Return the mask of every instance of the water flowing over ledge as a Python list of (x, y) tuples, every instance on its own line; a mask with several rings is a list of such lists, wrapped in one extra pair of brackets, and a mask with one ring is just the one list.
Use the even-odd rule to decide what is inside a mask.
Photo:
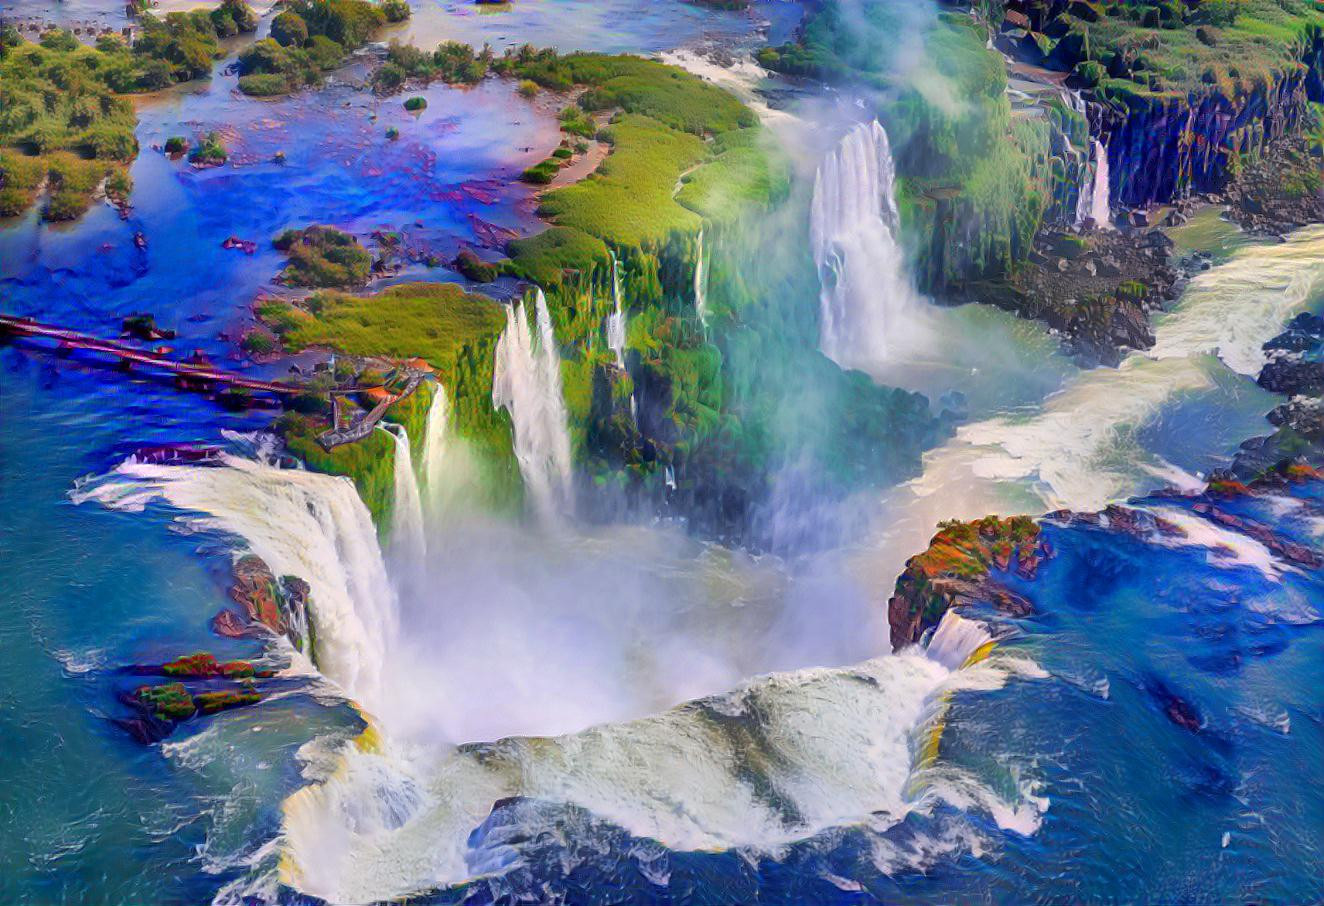
[(532, 500), (534, 511), (545, 523), (553, 523), (573, 512), (573, 492), (571, 446), (562, 391), (561, 363), (544, 292), (539, 288), (535, 294), (535, 313), (536, 333), (531, 329), (523, 300), (507, 308), (507, 326), (497, 345), (492, 396), (493, 406), (509, 411), (513, 424), (515, 452), (526, 491)]
[(923, 306), (906, 272), (904, 253), (897, 239), (900, 223), (893, 187), (895, 171), (886, 132), (877, 121), (854, 127), (821, 165), (816, 176), (811, 213), (811, 244), (820, 279), (820, 349), (842, 366), (884, 361), (890, 353), (914, 340), (916, 314)]

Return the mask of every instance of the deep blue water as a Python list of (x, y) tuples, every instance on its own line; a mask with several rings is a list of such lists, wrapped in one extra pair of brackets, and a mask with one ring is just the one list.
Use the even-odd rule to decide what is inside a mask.
[[(447, 901), (774, 903), (957, 902), (1309, 902), (1324, 899), (1324, 794), (1313, 779), (1324, 759), (1324, 588), (1317, 573), (1286, 568), (1279, 577), (1221, 559), (1208, 547), (1166, 547), (1101, 528), (1048, 526), (1056, 554), (1034, 582), (1007, 579), (1037, 604), (1037, 615), (1017, 623), (985, 614), (1006, 635), (999, 648), (1034, 661), (1048, 676), (1015, 679), (999, 690), (958, 692), (947, 713), (939, 761), (965, 768), (1010, 797), (1026, 791), (1048, 802), (1033, 834), (1001, 828), (986, 812), (936, 803), (883, 830), (835, 828), (775, 852), (671, 852), (572, 807), (525, 800), (501, 804), (472, 833), (475, 848), (509, 842), (522, 860), (500, 875), (434, 896)], [(104, 471), (138, 447), (261, 428), (264, 416), (233, 414), (145, 379), (128, 382), (90, 363), (57, 360), (17, 344), (0, 347), (0, 634), (5, 657), (0, 662), (0, 901), (20, 903), (198, 903), (250, 872), (248, 862), (279, 829), (281, 799), (303, 784), (294, 751), (312, 737), (358, 728), (345, 707), (316, 702), (298, 679), (281, 682), (282, 697), (181, 730), (167, 746), (141, 747), (107, 720), (124, 713), (115, 696), (137, 684), (116, 669), (204, 648), (226, 657), (259, 657), (259, 643), (216, 639), (207, 624), (226, 599), (231, 541), (179, 533), (175, 512), (117, 513), (68, 501), (76, 479)], [(264, 241), (286, 226), (329, 221), (367, 236), (373, 229), (399, 229), (448, 257), (463, 243), (482, 243), (484, 222), (522, 231), (533, 227), (528, 198), (509, 178), (557, 141), (549, 119), (497, 84), (466, 93), (435, 87), (421, 118), (340, 86), (274, 103), (234, 98), (220, 77), (212, 87), (144, 106), (131, 218), (98, 207), (73, 227), (40, 225), (34, 215), (0, 227), (0, 307), (111, 336), (128, 313), (147, 309), (180, 332), (179, 349), (200, 348), (232, 367), (271, 371), (232, 358), (232, 338), (249, 321), (248, 306), (282, 263)], [(748, 30), (750, 17), (716, 18), (696, 6), (651, 4), (583, 25), (584, 5), (540, 0), (485, 18), (465, 4), (437, 5), (446, 16), (415, 21), (471, 40), (512, 38), (602, 49), (653, 49)], [(1319, 549), (1324, 493), (1314, 486), (1296, 490), (1299, 506), (1248, 501), (1219, 504)], [(230, 125), (240, 166), (197, 172), (150, 149), (153, 142)], [(1203, 455), (1199, 434), (1180, 422), (1142, 429), (1141, 444), (1176, 462)], [(1199, 733), (1174, 724), (1163, 709), (1176, 696), (1201, 717)], [(229, 234), (259, 241), (256, 256), (219, 248)], [(782, 29), (791, 3), (757, 4)], [(563, 833), (521, 840), (522, 829), (551, 822)], [(401, 129), (399, 143), (385, 142), (387, 125)]]

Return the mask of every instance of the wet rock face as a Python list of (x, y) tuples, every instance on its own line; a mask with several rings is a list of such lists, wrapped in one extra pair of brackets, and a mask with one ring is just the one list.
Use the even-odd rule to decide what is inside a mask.
[(1233, 99), (1214, 93), (1200, 97), (1145, 100), (1137, 94), (1134, 104), (1091, 104), (1092, 131), (1102, 133), (1108, 153), (1114, 204), (1138, 206), (1220, 189), (1227, 180), (1234, 159), (1260, 152), (1298, 129), (1310, 101), (1324, 98), (1308, 92), (1306, 74), (1299, 72), (1282, 77), (1276, 84)]
[[(1110, 505), (1100, 512), (1055, 511), (1037, 521), (1025, 516), (1006, 518), (990, 516), (976, 521), (943, 523), (926, 550), (908, 561), (887, 607), (893, 650), (918, 643), (928, 630), (937, 626), (948, 609), (983, 605), (1015, 619), (1030, 616), (1036, 611), (1033, 599), (1011, 587), (1013, 577), (1033, 582), (1055, 552), (1042, 531), (1041, 523), (1095, 529), (1136, 538), (1156, 540), (1184, 536), (1184, 528), (1142, 506)], [(1215, 475), (1201, 493), (1192, 496), (1176, 491), (1158, 492), (1148, 500), (1178, 501), (1187, 511), (1223, 529), (1258, 541), (1278, 558), (1300, 568), (1314, 570), (1324, 567), (1324, 559), (1317, 550), (1279, 534), (1272, 527), (1230, 511), (1231, 501), (1253, 496), (1282, 494), (1289, 486), (1324, 480), (1324, 473), (1301, 463), (1282, 461), (1252, 480), (1242, 481), (1228, 474)], [(1195, 731), (1201, 719), (1174, 696), (1161, 696), (1164, 710), (1175, 723)]]
[(937, 625), (948, 609), (984, 602), (1015, 618), (1033, 614), (1033, 603), (1004, 584), (1011, 573), (1030, 580), (1036, 577), (1044, 560), (1051, 556), (1051, 548), (1042, 540), (1039, 525), (1027, 517), (1000, 518), (991, 516), (976, 521), (944, 523), (925, 551), (909, 560), (887, 608), (894, 651), (918, 642), (926, 631)]

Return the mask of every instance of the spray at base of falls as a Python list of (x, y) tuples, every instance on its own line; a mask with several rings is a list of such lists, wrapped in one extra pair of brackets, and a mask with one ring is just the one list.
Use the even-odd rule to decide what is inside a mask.
[(855, 366), (885, 360), (892, 351), (915, 344), (923, 305), (908, 276), (898, 234), (900, 221), (893, 190), (894, 166), (886, 132), (877, 121), (854, 127), (820, 166), (815, 181), (811, 213), (811, 245), (820, 280), (820, 349), (842, 366)]
[(562, 390), (561, 362), (543, 290), (537, 289), (535, 299), (536, 334), (531, 330), (523, 300), (507, 308), (507, 325), (497, 345), (492, 396), (494, 408), (505, 408), (512, 418), (515, 453), (526, 490), (540, 519), (547, 523), (554, 523), (573, 511), (573, 485), (571, 445)]
[[(935, 711), (953, 689), (995, 689), (1013, 675), (1038, 676), (1025, 662), (972, 659), (989, 635), (951, 613), (935, 631), (932, 655), (918, 647), (851, 666), (774, 672), (646, 717), (598, 724), (560, 736), (469, 736), (498, 742), (455, 746), (436, 731), (454, 703), (485, 713), (493, 700), (519, 702), (490, 665), (515, 663), (494, 641), (476, 636), (451, 597), (406, 602), (393, 593), (367, 512), (348, 480), (223, 456), (218, 466), (152, 466), (130, 462), (79, 490), (79, 498), (131, 510), (159, 500), (190, 512), (184, 524), (240, 537), (277, 572), (308, 577), (321, 665), (369, 715), (372, 737), (348, 745), (283, 806), (282, 882), (334, 902), (367, 902), (457, 882), (509, 866), (510, 844), (474, 833), (500, 800), (519, 795), (545, 802), (527, 839), (560, 823), (569, 808), (679, 849), (781, 846), (832, 827), (864, 821), (884, 831), (913, 811), (956, 798), (1018, 829), (1033, 828), (1040, 805), (1027, 801), (1006, 802), (961, 769), (924, 764), (925, 780), (916, 781), (910, 754), (915, 733), (932, 738)], [(666, 599), (651, 594), (631, 603), (628, 585), (609, 579), (612, 608), (599, 601), (570, 616), (577, 646), (551, 639), (542, 623), (532, 627), (539, 653), (519, 652), (518, 660), (535, 667), (539, 685), (589, 669), (587, 690), (610, 687), (593, 662), (600, 646), (583, 617), (596, 613), (610, 625), (643, 625), (649, 651), (621, 654), (660, 667), (675, 663), (687, 676), (706, 669), (705, 641), (751, 638), (716, 618), (741, 619), (754, 603), (733, 587), (743, 607), (717, 606), (688, 633), (657, 631), (695, 610), (687, 598), (656, 627), (649, 623)], [(472, 554), (452, 552), (446, 586), (480, 601), (469, 616), (490, 626), (499, 600), (473, 592), (455, 568)], [(858, 637), (860, 622), (823, 611), (820, 598), (810, 593), (817, 617)], [(536, 619), (556, 592), (534, 576), (543, 597), (519, 608), (521, 619)], [(582, 601), (587, 575), (602, 576), (602, 562), (591, 560), (567, 580)], [(514, 539), (520, 554), (497, 553), (510, 569), (530, 560), (530, 534)], [(975, 844), (946, 835), (921, 848), (928, 856)], [(654, 549), (660, 575), (674, 577), (676, 565)], [(711, 599), (716, 576), (697, 575), (695, 586)], [(474, 566), (491, 581), (508, 581), (484, 561)], [(549, 552), (562, 571), (568, 563), (559, 545)], [(752, 645), (763, 652), (775, 638), (793, 634), (781, 631)], [(559, 652), (572, 658), (577, 668), (553, 662)], [(688, 545), (671, 556), (694, 562)], [(644, 678), (630, 675), (621, 684), (633, 688)], [(635, 529), (647, 539), (659, 539), (655, 530)], [(477, 659), (456, 664), (466, 649)], [(751, 759), (750, 742), (766, 750)], [(764, 614), (758, 625), (779, 625)]]
[(419, 568), (425, 559), (427, 550), (422, 503), (418, 480), (413, 467), (410, 441), (406, 430), (401, 424), (383, 428), (394, 439), (394, 460), (393, 475), (394, 493), (390, 537), (392, 549), (413, 569)]
[[(284, 806), (284, 880), (306, 893), (336, 902), (367, 902), (435, 889), (518, 864), (520, 845), (564, 824), (569, 806), (676, 850), (771, 849), (810, 838), (823, 829), (867, 822), (877, 833), (897, 824), (911, 811), (954, 800), (991, 815), (1004, 827), (1032, 833), (1046, 801), (1023, 797), (1007, 803), (970, 775), (929, 764), (917, 779), (911, 757), (913, 736), (933, 732), (945, 699), (956, 689), (996, 689), (1012, 676), (1043, 676), (1028, 662), (988, 660), (954, 671), (919, 647), (845, 668), (816, 668), (760, 677), (726, 694), (711, 696), (640, 720), (596, 726), (572, 735), (549, 738), (507, 738), (491, 744), (457, 749), (387, 744), (375, 753), (348, 746), (336, 770), (291, 796)], [(968, 662), (990, 639), (979, 625), (949, 613), (934, 634), (945, 661)], [(519, 834), (490, 837), (481, 830), (495, 802), (512, 797), (545, 802), (545, 807), (520, 814)], [(932, 845), (949, 851), (974, 844), (954, 835)], [(906, 867), (913, 868), (934, 854), (918, 845)]]

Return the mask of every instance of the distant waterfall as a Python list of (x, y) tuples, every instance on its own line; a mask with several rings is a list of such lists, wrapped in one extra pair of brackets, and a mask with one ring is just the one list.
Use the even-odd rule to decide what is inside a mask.
[(820, 279), (820, 347), (824, 353), (842, 365), (883, 361), (914, 329), (920, 302), (906, 272), (903, 253), (898, 241), (899, 215), (894, 196), (894, 166), (886, 132), (877, 121), (853, 128), (821, 165), (816, 176), (811, 215), (811, 244)]
[(618, 367), (625, 369), (624, 351), (626, 340), (626, 322), (622, 299), (622, 289), (617, 258), (612, 252), (612, 285), (614, 308), (614, 313), (607, 315), (606, 328), (608, 344), (615, 357)]
[(697, 252), (694, 279), (694, 292), (696, 313), (702, 325), (706, 328), (708, 319), (707, 300), (706, 296), (708, 275), (704, 252), (704, 231), (701, 227), (697, 242)]
[[(626, 370), (624, 354), (627, 334), (625, 314), (623, 304), (623, 293), (617, 256), (611, 253), (612, 270), (614, 313), (607, 317), (607, 334), (609, 347), (614, 353), (617, 365), (621, 370)], [(638, 409), (636, 396), (632, 390), (630, 401), (632, 419), (637, 422), (638, 418)]]
[(427, 416), (421, 468), (426, 515), (436, 520), (443, 506), (450, 439), (448, 432), (450, 413), (449, 398), (445, 387), (437, 382)]
[(1094, 176), (1089, 199), (1088, 216), (1093, 219), (1097, 229), (1108, 229), (1111, 225), (1108, 155), (1106, 149), (1098, 139), (1093, 139), (1093, 149), (1095, 164)]
[(561, 363), (543, 291), (538, 288), (535, 299), (537, 335), (531, 330), (522, 300), (507, 309), (507, 324), (496, 349), (492, 399), (494, 407), (507, 409), (513, 422), (515, 453), (526, 489), (540, 518), (546, 521), (554, 521), (572, 508), (572, 461), (566, 411), (562, 394)]
[(424, 561), (426, 554), (426, 542), (423, 523), (423, 510), (417, 477), (413, 468), (410, 442), (405, 428), (401, 424), (383, 428), (392, 436), (395, 444), (393, 481), (394, 493), (390, 539), (392, 549), (400, 553), (407, 563), (416, 567)]
[(194, 528), (216, 530), (237, 536), (279, 576), (296, 575), (308, 581), (313, 604), (317, 662), (321, 671), (370, 709), (375, 706), (388, 641), (396, 630), (398, 608), (371, 518), (351, 480), (298, 469), (284, 469), (238, 457), (224, 456), (220, 467), (156, 465), (129, 460), (101, 480), (70, 495), (76, 504), (90, 499), (117, 509), (138, 510), (158, 498), (177, 508), (203, 514), (191, 520)]

